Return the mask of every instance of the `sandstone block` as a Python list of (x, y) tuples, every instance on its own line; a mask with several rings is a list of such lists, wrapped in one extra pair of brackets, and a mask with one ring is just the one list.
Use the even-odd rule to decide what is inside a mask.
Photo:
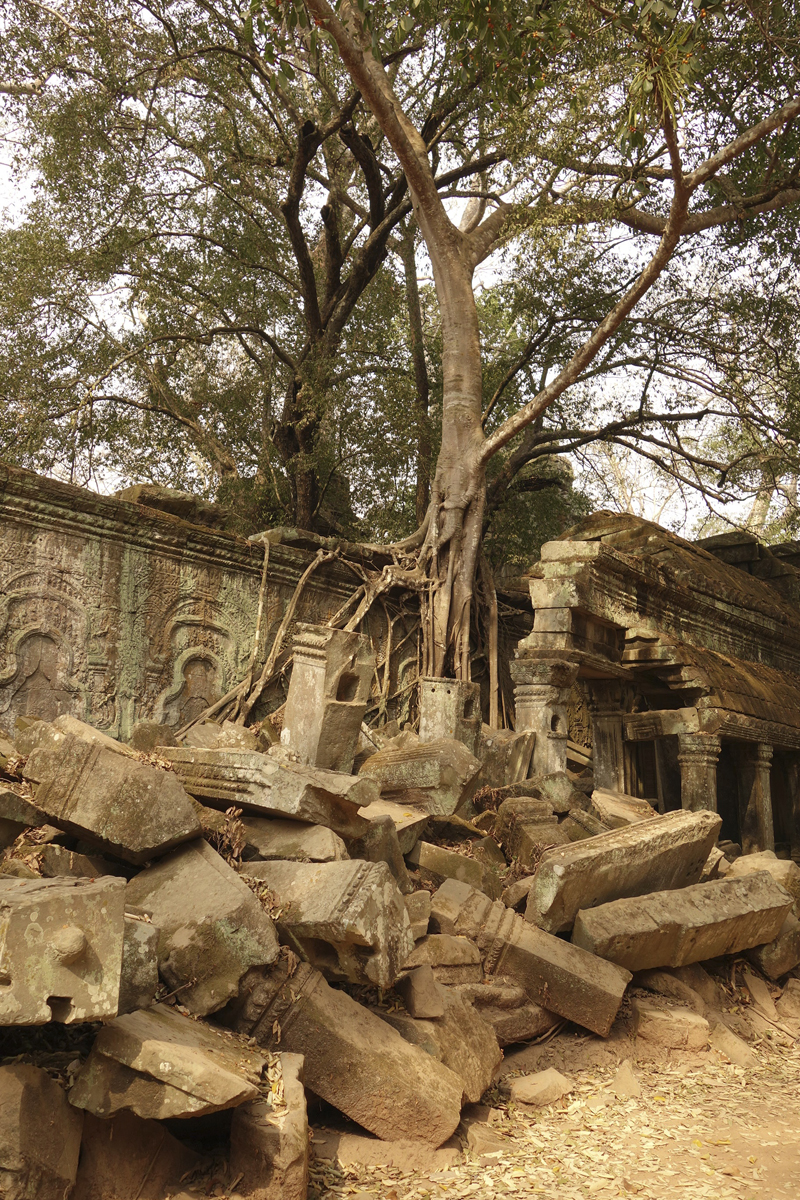
[(739, 1037), (732, 1031), (719, 1019), (710, 1020), (709, 1045), (723, 1055), (733, 1064), (741, 1067), (750, 1068), (760, 1065), (758, 1055)]
[(360, 777), (368, 777), (379, 785), (381, 798), (428, 813), (446, 815), (453, 813), (472, 796), (481, 764), (460, 741), (453, 739), (441, 739), (396, 749), (385, 748), (369, 758), (361, 768)]
[(792, 970), (800, 964), (800, 922), (791, 911), (786, 917), (775, 939), (770, 942), (747, 951), (747, 956), (754, 965), (771, 979), (777, 979)]
[(642, 1088), (638, 1078), (635, 1074), (629, 1059), (625, 1059), (619, 1067), (611, 1084), (610, 1089), (618, 1099), (624, 1100), (639, 1097), (642, 1093)]
[(476, 753), (482, 764), (478, 782), (479, 787), (487, 786), (497, 788), (515, 783), (527, 777), (534, 749), (536, 735), (534, 731), (528, 730), (517, 732), (507, 729), (493, 729), (488, 726), (483, 726), (479, 747)]
[(370, 779), (298, 764), (253, 751), (236, 750), (194, 749), (182, 747), (164, 750), (164, 755), (173, 765), (176, 774), (188, 792), (203, 804), (226, 810), (232, 806), (240, 807), (247, 815), (283, 817), (327, 827), (345, 838), (362, 836), (368, 827), (357, 811), (378, 799), (377, 785)]
[(103, 744), (87, 741), (69, 734), (59, 734), (57, 744), (51, 747), (41, 746), (29, 756), (25, 769), (25, 777), (37, 782), (36, 804), (53, 822), (74, 835), (96, 843), (128, 862), (139, 865), (200, 834), (200, 825), (190, 800), (176, 776), (111, 749)]
[(787, 1018), (800, 1021), (800, 979), (790, 978), (786, 983), (782, 993), (776, 1004), (776, 1009), (780, 1018)]
[(83, 1122), (83, 1116), (70, 1105), (62, 1088), (43, 1069), (24, 1063), (12, 1063), (0, 1066), (0, 1192), (5, 1200), (62, 1200), (71, 1194), (77, 1173)]
[(578, 913), (572, 937), (574, 944), (631, 970), (665, 966), (679, 966), (741, 951), (774, 939), (791, 907), (791, 897), (766, 872), (744, 878), (719, 880), (682, 889), (615, 901)]
[(124, 1015), (100, 1029), (89, 1056), (77, 1074), (69, 1095), (71, 1104), (107, 1119), (120, 1109), (129, 1109), (146, 1120), (189, 1116), (220, 1111), (256, 1098), (268, 1057), (227, 1032), (196, 1021), (161, 1003), (146, 1010)]
[(437, 1147), (453, 1133), (459, 1121), (463, 1084), (457, 1076), (425, 1051), (407, 1043), (398, 1033), (343, 992), (330, 988), (317, 970), (301, 962), (291, 976), (286, 962), (280, 961), (268, 971), (252, 971), (242, 985), (239, 998), (229, 1006), (224, 1018), (229, 1025), (266, 1046), (275, 1046), (279, 1036), (281, 1049), (305, 1055), (305, 1086), (366, 1129), (383, 1139), (412, 1138)]
[(507, 907), (520, 911), (527, 903), (528, 894), (533, 882), (533, 875), (528, 875), (504, 888), (501, 898)]
[(761, 871), (767, 871), (792, 897), (795, 908), (795, 915), (800, 916), (800, 869), (792, 859), (778, 859), (772, 850), (741, 855), (730, 865), (727, 878), (742, 878)]
[(85, 1112), (76, 1187), (71, 1200), (160, 1200), (178, 1190), (181, 1179), (201, 1163), (200, 1156), (172, 1136), (162, 1124), (143, 1119), (126, 1110), (120, 1110), (114, 1117), (105, 1120)]
[(13, 843), (27, 827), (37, 827), (46, 824), (46, 816), (26, 798), (14, 791), (0, 786), (0, 851)]
[(330, 829), (323, 826), (307, 824), (298, 821), (249, 817), (242, 817), (245, 834), (245, 857), (263, 860), (292, 860), (302, 862), (323, 862), (340, 861), (349, 858), (345, 842)]
[(345, 979), (355, 983), (371, 983), (385, 989), (392, 985), (414, 945), (409, 919), (404, 900), (386, 864), (348, 861), (311, 864), (287, 862), (246, 863), (241, 874), (264, 881), (276, 898), (280, 912), (276, 919), (280, 930), (290, 943), (295, 943), (312, 963), (333, 979)]
[(539, 864), (526, 908), (526, 919), (553, 933), (570, 929), (578, 912), (624, 897), (637, 896), (653, 891), (682, 888), (697, 882), (721, 824), (720, 817), (712, 812), (674, 812), (588, 839), (546, 851)]
[(431, 893), (424, 889), (419, 891), (415, 891), (405, 896), (405, 902), (411, 926), (412, 935), (416, 943), (428, 933), (431, 909)]
[(222, 1007), (237, 991), (240, 978), (250, 967), (272, 963), (279, 949), (272, 922), (252, 891), (213, 849), (202, 839), (178, 850), (133, 878), (126, 888), (126, 904), (149, 912), (159, 931), (159, 971), (171, 990), (179, 989), (180, 1002), (197, 1015), (206, 1015)]
[(595, 789), (592, 793), (590, 811), (594, 816), (610, 829), (623, 828), (652, 818), (657, 815), (647, 800), (604, 789)]
[[(473, 889), (467, 896), (461, 889), (456, 897), (461, 901), (453, 924), (456, 931), (473, 939), (482, 952), (485, 974), (502, 976), (522, 987), (533, 1002), (603, 1036), (607, 1035), (621, 1003), (625, 988), (631, 977), (629, 973), (529, 924), (500, 902), (491, 902), (487, 897)], [(432, 913), (439, 906), (438, 893), (432, 900)], [(454, 893), (455, 889), (450, 881), (442, 887)]]
[(501, 888), (500, 877), (496, 870), (474, 859), (455, 851), (420, 840), (406, 859), (407, 864), (418, 871), (423, 881), (431, 882), (438, 885), (447, 879), (457, 880), (486, 893), (494, 899), (500, 896)]
[(410, 853), (416, 843), (424, 834), (428, 826), (430, 818), (428, 813), (412, 806), (399, 804), (381, 798), (359, 810), (359, 815), (371, 821), (386, 815), (390, 816), (395, 826), (401, 853), (405, 856)]
[(524, 1106), (539, 1107), (550, 1105), (571, 1092), (575, 1086), (573, 1082), (553, 1068), (543, 1071), (513, 1079), (510, 1084), (511, 1098), (513, 1102)]
[(118, 1010), (119, 1015), (132, 1012), (148, 1007), (154, 1003), (159, 982), (158, 973), (158, 955), (159, 929), (144, 918), (125, 913), (124, 936)]
[(441, 677), (423, 677), (420, 681), (420, 713), (419, 736), (422, 743), (446, 739), (454, 739), (463, 743), (473, 755), (477, 755), (481, 732), (480, 697), (480, 684)]
[(605, 824), (597, 817), (591, 813), (576, 809), (570, 812), (561, 823), (561, 829), (566, 835), (569, 841), (579, 841), (610, 831), (610, 827)]
[(303, 1059), (301, 1055), (282, 1053), (276, 1056), (280, 1070), (277, 1094), (274, 1090), (275, 1103), (270, 1104), (262, 1097), (237, 1107), (232, 1116), (230, 1143), (229, 1172), (235, 1178), (240, 1177), (239, 1189), (254, 1200), (306, 1200), (309, 1168), (308, 1160), (309, 1150), (307, 1111), (303, 1079)]
[(404, 964), (404, 969), (412, 969), (424, 965), (430, 966), (436, 979), (440, 983), (450, 985), (473, 983), (479, 984), (483, 977), (483, 971), (480, 952), (476, 944), (468, 938), (443, 934), (429, 934), (416, 943), (414, 949)]
[(452, 879), (447, 879), (437, 890), (431, 898), (431, 912), (429, 926), (431, 933), (456, 934), (456, 925), (462, 906), (472, 897), (474, 889), (468, 884)]
[(138, 752), (153, 753), (159, 746), (173, 746), (177, 744), (172, 729), (166, 724), (148, 720), (144, 720), (136, 723), (133, 727), (130, 738), (130, 747)]
[(636, 1036), (662, 1047), (698, 1051), (705, 1049), (709, 1040), (709, 1023), (698, 1014), (687, 1009), (659, 1007), (646, 1001), (635, 999), (632, 1003)]
[(561, 1022), (561, 1018), (529, 1000), (524, 990), (519, 985), (485, 982), (481, 984), (461, 985), (454, 989), (464, 999), (473, 1004), (484, 1021), (491, 1025), (501, 1047), (538, 1037)]
[(361, 725), (368, 702), (375, 660), (370, 640), (367, 636), (321, 625), (298, 623), (293, 640), (293, 664), (280, 741), (298, 755), (301, 763), (347, 774), (352, 768)]
[(370, 819), (368, 830), (360, 837), (351, 841), (349, 847), (350, 857), (362, 859), (374, 863), (383, 862), (388, 866), (402, 894), (410, 894), (414, 889), (401, 850), (395, 825), (388, 813)]
[(0, 928), (4, 932), (0, 956), (0, 1025), (35, 1025), (56, 1021), (69, 1024), (107, 1019), (117, 1015), (123, 946), (125, 881), (110, 877), (101, 880), (31, 879), (0, 878)]
[(410, 1016), (416, 1019), (428, 1019), (442, 1017), (445, 1010), (440, 988), (434, 977), (433, 970), (429, 965), (423, 965), (415, 968), (397, 982), (395, 990), (399, 993)]

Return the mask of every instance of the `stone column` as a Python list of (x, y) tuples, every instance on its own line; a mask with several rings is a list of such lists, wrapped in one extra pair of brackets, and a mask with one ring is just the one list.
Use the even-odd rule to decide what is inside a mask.
[(566, 770), (566, 761), (568, 730), (568, 701), (570, 689), (578, 673), (578, 664), (562, 659), (542, 658), (538, 659), (522, 658), (511, 662), (510, 669), (515, 688), (516, 731), (533, 730), (537, 734), (533, 754), (532, 774), (546, 774)]
[(591, 688), (592, 744), (592, 768), (595, 787), (616, 792), (625, 792), (625, 752), (623, 736), (622, 690), (619, 684), (593, 684)]
[(789, 815), (791, 856), (796, 863), (800, 864), (800, 755), (793, 753), (786, 756), (787, 769), (786, 774), (789, 791)]
[(420, 689), (420, 740), (426, 742), (447, 738), (460, 740), (473, 755), (477, 754), (481, 730), (480, 687), (479, 683), (434, 677), (422, 677)]
[(758, 743), (743, 747), (740, 753), (739, 770), (739, 813), (740, 835), (743, 853), (750, 853), (762, 850), (774, 850), (774, 837), (771, 796), (770, 772), (773, 750), (769, 744)]
[(717, 768), (721, 747), (720, 738), (715, 734), (699, 732), (678, 733), (678, 759), (681, 777), (681, 798), (682, 808), (694, 811), (717, 811)]

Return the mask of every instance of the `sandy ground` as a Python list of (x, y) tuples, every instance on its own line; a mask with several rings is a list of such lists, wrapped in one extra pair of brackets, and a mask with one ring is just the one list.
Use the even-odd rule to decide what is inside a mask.
[[(779, 1032), (762, 1032), (754, 1043), (759, 1065), (749, 1068), (736, 1067), (713, 1049), (698, 1053), (657, 1049), (631, 1036), (630, 1022), (623, 1017), (606, 1041), (575, 1032), (562, 1034), (548, 1044), (507, 1050), (501, 1077), (479, 1105), (465, 1111), (465, 1121), (447, 1147), (434, 1153), (421, 1147), (396, 1148), (393, 1166), (381, 1161), (383, 1143), (367, 1141), (356, 1127), (314, 1128), (311, 1197), (316, 1200), (358, 1196), (358, 1200), (407, 1200), (545, 1196), (563, 1198), (637, 1196), (645, 1200), (773, 1200), (800, 1196), (800, 1042)], [(526, 1113), (509, 1102), (508, 1079), (552, 1066), (569, 1076), (575, 1088), (556, 1105)], [(641, 1096), (619, 1100), (612, 1090), (618, 1067), (627, 1058), (641, 1086)]]

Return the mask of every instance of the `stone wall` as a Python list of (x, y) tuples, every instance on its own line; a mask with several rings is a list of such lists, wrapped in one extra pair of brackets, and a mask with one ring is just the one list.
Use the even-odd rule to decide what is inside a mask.
[[(125, 740), (137, 719), (154, 719), (179, 727), (236, 684), (250, 666), (263, 564), (263, 546), (192, 523), (142, 505), (106, 497), (0, 464), (0, 727), (10, 732), (18, 715), (28, 714), (50, 719), (65, 711)], [(280, 544), (271, 548), (259, 662), (263, 659), (310, 554)], [(311, 577), (295, 616), (298, 621), (324, 622), (339, 608), (358, 583), (348, 569), (332, 563)], [(393, 664), (393, 688), (416, 669), (416, 639), (411, 638), (402, 661)], [(371, 634), (379, 653), (385, 620), (382, 611)]]

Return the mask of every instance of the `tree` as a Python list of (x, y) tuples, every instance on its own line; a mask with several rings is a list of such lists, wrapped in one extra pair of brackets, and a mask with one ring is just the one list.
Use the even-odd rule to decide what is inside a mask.
[[(289, 12), (288, 27), (305, 22), (305, 10), (334, 42), (342, 60), (405, 171), (417, 220), (431, 258), (442, 325), (442, 434), (427, 522), (399, 550), (417, 549), (416, 561), (405, 575), (433, 585), (429, 671), (439, 675), (449, 666), (458, 677), (470, 677), (470, 615), (483, 528), (487, 463), (517, 435), (532, 425), (578, 378), (665, 270), (682, 238), (742, 218), (742, 214), (772, 212), (798, 202), (795, 139), (786, 135), (800, 111), (794, 29), (776, 36), (738, 4), (674, 8), (658, 0), (642, 4), (532, 4), (526, 11), (504, 0), (481, 4), (415, 5), (426, 31), (447, 26), (487, 79), (494, 59), (495, 78), (509, 72), (518, 87), (520, 76), (534, 107), (554, 98), (533, 83), (535, 72), (558, 77), (571, 73), (577, 88), (588, 76), (594, 89), (590, 126), (601, 108), (619, 113), (621, 128), (615, 147), (605, 132), (602, 149), (611, 161), (601, 159), (597, 128), (587, 158), (573, 154), (567, 172), (585, 186), (556, 193), (552, 178), (543, 187), (528, 178), (536, 199), (509, 202), (487, 192), (481, 196), (495, 206), (482, 220), (456, 225), (437, 189), (425, 138), (403, 107), (382, 62), (381, 38), (389, 32), (402, 44), (415, 28), (416, 18), (403, 15), (397, 24), (379, 24), (376, 14), (350, 0), (341, 0), (335, 11), (326, 0), (309, 0)], [(583, 221), (612, 218), (658, 241), (638, 276), (549, 383), (487, 437), (482, 426), (480, 329), (472, 282), (475, 269), (516, 223), (530, 218), (548, 202)], [(739, 67), (730, 39), (743, 37), (750, 53), (768, 32), (772, 64), (749, 82), (742, 121), (731, 102)], [(563, 117), (563, 109), (550, 120), (551, 161), (557, 166), (576, 123)], [(700, 76), (701, 53), (707, 45), (716, 71), (711, 84)], [(654, 196), (651, 206), (638, 205), (629, 193), (638, 186)], [(737, 171), (748, 187), (729, 202)], [(416, 69), (423, 74), (424, 39)], [(613, 98), (623, 85), (625, 101)]]

